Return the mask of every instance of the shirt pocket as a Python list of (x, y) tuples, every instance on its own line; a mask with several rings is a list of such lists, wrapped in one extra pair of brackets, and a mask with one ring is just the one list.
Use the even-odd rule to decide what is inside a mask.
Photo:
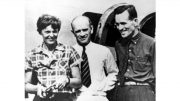
[(149, 70), (149, 68), (151, 65), (149, 59), (149, 57), (148, 56), (144, 56), (144, 57), (137, 56), (136, 59), (136, 66), (135, 66), (137, 70), (142, 71), (146, 71), (148, 68)]

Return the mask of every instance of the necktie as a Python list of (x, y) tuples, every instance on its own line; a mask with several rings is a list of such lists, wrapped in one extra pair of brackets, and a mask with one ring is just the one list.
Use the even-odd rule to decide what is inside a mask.
[(86, 87), (90, 87), (89, 86), (91, 83), (90, 72), (88, 60), (87, 55), (85, 52), (85, 47), (83, 47), (82, 57), (83, 61), (81, 63), (81, 74), (82, 84), (86, 86)]

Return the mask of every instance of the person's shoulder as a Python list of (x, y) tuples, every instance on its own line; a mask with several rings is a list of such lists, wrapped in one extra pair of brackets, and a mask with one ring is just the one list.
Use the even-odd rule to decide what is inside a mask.
[(77, 43), (71, 46), (74, 48), (77, 49), (80, 47)]
[(92, 46), (93, 44), (95, 50), (96, 49), (103, 51), (109, 51), (109, 48), (103, 45), (97, 43), (93, 43), (92, 41)]
[(41, 45), (39, 45), (35, 47), (27, 52), (28, 55), (33, 55), (31, 54), (37, 53), (41, 51)]
[(151, 41), (155, 41), (156, 40), (152, 37), (146, 34), (141, 32), (142, 37), (147, 40)]
[(122, 45), (121, 40), (116, 40), (115, 43), (115, 47), (120, 45), (121, 47)]
[(156, 43), (155, 44), (155, 39), (150, 36), (147, 35), (143, 33), (141, 33), (142, 37), (141, 38), (141, 44), (142, 42), (145, 46), (150, 47), (154, 46), (152, 47), (154, 47)]
[[(61, 49), (65, 51), (72, 53), (76, 52), (75, 48), (73, 46), (65, 44), (59, 43), (59, 49)], [(64, 49), (62, 49), (62, 48), (63, 48)]]
[(66, 44), (58, 43), (57, 47), (55, 47), (59, 50), (71, 50), (72, 48), (72, 46)]
[(56, 47), (57, 48), (62, 47), (60, 48), (64, 48), (68, 46), (68, 45), (60, 43), (58, 43)]
[(108, 48), (106, 46), (96, 43), (92, 42), (92, 45), (96, 47), (103, 48)]

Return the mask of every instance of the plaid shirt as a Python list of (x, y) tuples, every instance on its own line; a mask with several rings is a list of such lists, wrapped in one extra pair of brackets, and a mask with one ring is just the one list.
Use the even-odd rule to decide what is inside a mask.
[[(47, 87), (53, 86), (51, 85), (58, 80), (60, 76), (66, 75), (69, 77), (71, 77), (71, 68), (73, 68), (75, 66), (79, 66), (80, 61), (80, 57), (78, 53), (75, 50), (75, 49), (70, 46), (63, 45), (59, 43), (56, 47), (53, 52), (48, 51), (44, 46), (44, 44), (41, 45), (30, 51), (26, 57), (26, 61), (25, 70), (26, 72), (31, 70), (37, 72), (37, 76), (39, 83)], [(53, 90), (53, 92), (66, 92), (71, 93), (75, 91), (73, 89), (69, 87), (65, 87), (65, 88), (60, 90), (60, 89)]]

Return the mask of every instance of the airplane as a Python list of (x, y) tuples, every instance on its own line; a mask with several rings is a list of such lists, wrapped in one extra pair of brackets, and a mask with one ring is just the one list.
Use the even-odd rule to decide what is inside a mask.
[[(137, 10), (138, 15), (138, 19), (142, 28), (140, 28), (144, 31), (148, 31), (148, 35), (152, 35), (151, 34), (151, 30), (153, 34), (155, 31), (155, 11), (156, 13), (155, 4), (155, 0), (26, 0), (25, 11), (25, 51), (26, 53), (38, 45), (41, 44), (42, 40), (41, 36), (39, 35), (37, 31), (36, 24), (38, 17), (42, 15), (43, 14), (48, 14), (53, 15), (57, 17), (62, 21), (62, 25), (60, 31), (60, 33), (58, 37), (58, 41), (65, 44), (69, 45), (73, 45), (77, 42), (74, 36), (71, 31), (71, 25), (70, 25), (73, 18), (80, 15), (86, 15), (92, 20), (94, 27), (94, 32), (92, 38), (93, 41), (96, 35), (96, 41), (98, 40), (97, 38), (98, 34), (102, 33), (107, 33), (107, 32), (101, 31), (101, 32), (97, 32), (97, 28), (99, 31), (103, 29), (106, 29), (107, 26), (104, 27), (104, 26), (99, 29), (97, 27), (98, 24), (101, 16), (104, 17), (102, 16), (110, 17), (111, 15), (107, 14), (113, 11), (111, 10), (115, 9), (110, 7), (114, 7), (120, 3), (126, 2), (129, 3), (134, 4)], [(109, 22), (104, 21), (107, 19), (105, 19), (100, 23), (104, 23), (108, 24)], [(105, 42), (105, 38), (103, 38), (104, 35), (107, 35), (103, 34), (101, 39), (102, 42), (102, 38)], [(112, 34), (111, 34), (110, 37), (116, 37), (111, 35), (114, 35)], [(111, 41), (110, 43), (106, 42), (111, 45)], [(110, 33), (110, 29), (109, 31), (108, 33)], [(109, 8), (109, 11), (105, 11), (108, 10)], [(110, 19), (112, 18), (107, 18)]]
[[(90, 12), (86, 12), (82, 14), (90, 18), (94, 27), (94, 33), (92, 35), (92, 39), (91, 39), (93, 42), (101, 44), (108, 47), (114, 55), (116, 61), (116, 54), (114, 49), (115, 41), (120, 37), (118, 33), (119, 33), (114, 26), (114, 24), (112, 24), (114, 18), (113, 17), (114, 9), (115, 9), (121, 5), (123, 4), (121, 2), (110, 7), (102, 14)], [(156, 12), (153, 12), (147, 15), (140, 21), (139, 26), (141, 31), (146, 34), (154, 38), (155, 38), (155, 34), (156, 16)]]
[[(28, 0), (26, 1), (25, 12), (25, 49), (26, 53), (42, 42), (42, 38), (41, 37), (36, 30), (36, 22), (39, 16), (43, 14), (49, 14), (54, 15), (58, 17), (62, 20), (62, 25), (58, 39), (58, 41), (66, 44), (71, 45), (75, 44), (76, 42), (75, 38), (71, 32), (71, 26), (70, 24), (73, 18), (79, 15), (83, 15), (89, 17), (94, 27), (94, 31), (92, 35), (92, 39), (91, 39), (93, 42), (101, 44), (108, 47), (111, 51), (112, 52), (115, 59), (116, 61), (116, 54), (114, 48), (114, 44), (117, 39), (118, 34), (117, 33), (112, 24), (113, 17), (112, 19), (113, 11), (114, 9), (121, 5), (121, 3), (125, 2), (133, 4), (137, 7), (138, 16), (139, 18), (140, 30), (150, 36), (155, 38), (156, 20), (155, 0)], [(25, 93), (26, 95), (26, 100), (31, 101), (34, 97), (30, 94)], [(30, 95), (29, 97), (27, 96)]]

